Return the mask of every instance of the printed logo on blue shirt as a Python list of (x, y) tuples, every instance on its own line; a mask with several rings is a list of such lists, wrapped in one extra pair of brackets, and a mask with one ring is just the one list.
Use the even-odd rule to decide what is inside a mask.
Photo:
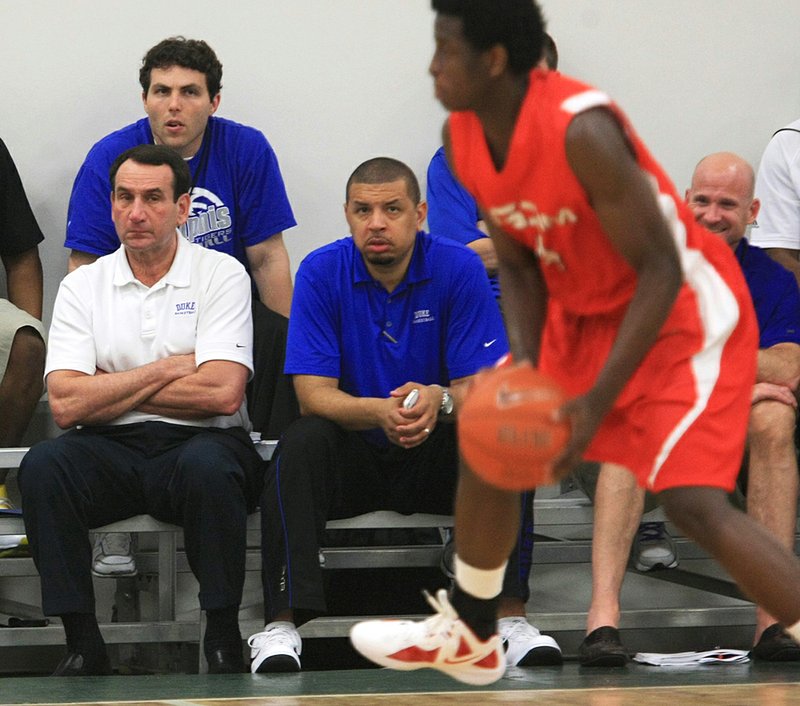
[(175, 316), (191, 315), (196, 313), (196, 301), (189, 301), (185, 302), (175, 303)]
[(214, 249), (232, 240), (232, 221), (229, 207), (212, 191), (198, 187), (194, 187), (191, 192), (191, 199), (190, 214), (186, 223), (180, 226), (180, 231), (186, 239), (197, 244), (210, 249)]
[(435, 317), (431, 313), (429, 309), (422, 309), (414, 311), (414, 318), (412, 323), (415, 324), (430, 322), (435, 321)]

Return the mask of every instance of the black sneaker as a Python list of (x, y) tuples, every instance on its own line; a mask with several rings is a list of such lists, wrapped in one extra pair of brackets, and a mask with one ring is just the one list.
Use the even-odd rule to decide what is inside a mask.
[(754, 660), (774, 662), (791, 662), (800, 661), (800, 645), (784, 632), (780, 624), (775, 623), (764, 630), (758, 642), (751, 650), (751, 655)]
[(589, 633), (584, 639), (579, 648), (579, 661), (582, 666), (593, 667), (622, 667), (628, 662), (629, 658), (620, 638), (619, 632), (616, 628), (609, 626), (602, 626)]

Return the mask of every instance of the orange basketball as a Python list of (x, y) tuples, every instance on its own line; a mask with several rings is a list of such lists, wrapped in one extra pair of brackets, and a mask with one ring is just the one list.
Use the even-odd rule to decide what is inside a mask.
[(462, 456), (472, 470), (490, 484), (507, 490), (525, 490), (554, 483), (549, 464), (564, 448), (570, 436), (570, 426), (567, 421), (557, 422), (552, 419), (552, 413), (566, 401), (565, 393), (553, 379), (528, 364), (503, 367), (480, 373), (474, 381), (459, 412), (458, 423), (459, 446)]

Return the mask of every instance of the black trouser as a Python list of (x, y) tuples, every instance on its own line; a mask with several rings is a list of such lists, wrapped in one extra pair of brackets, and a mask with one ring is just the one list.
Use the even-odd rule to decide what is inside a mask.
[(19, 479), (25, 525), (33, 557), (41, 578), (43, 610), (46, 615), (95, 612), (91, 569), (91, 551), (87, 530), (143, 513), (183, 527), (187, 560), (200, 585), (199, 602), (204, 611), (239, 605), (244, 581), (247, 513), (255, 509), (258, 491), (262, 487), (264, 465), (243, 429), (216, 429), (151, 422), (137, 424), (83, 428), (35, 445), (20, 464)]
[[(392, 510), (407, 514), (418, 512), (452, 514), (458, 475), (457, 444), (454, 424), (438, 424), (429, 439), (415, 448), (405, 449), (392, 445), (385, 449), (367, 443), (359, 433), (347, 431), (330, 421), (314, 416), (302, 418), (291, 425), (282, 438), (268, 469), (261, 501), (262, 539), (262, 574), (266, 617), (268, 621), (287, 609), (294, 609), (297, 624), (326, 610), (319, 554), (327, 520), (351, 517), (374, 510)], [(510, 558), (502, 595), (527, 600), (533, 541), (532, 501), (531, 497), (522, 502), (525, 509), (520, 538)]]
[(248, 413), (254, 430), (260, 432), (263, 439), (278, 439), (290, 424), (300, 417), (298, 404), (291, 377), (283, 372), (288, 328), (288, 319), (266, 307), (255, 296), (252, 303), (253, 325), (253, 352), (254, 374), (247, 387)]

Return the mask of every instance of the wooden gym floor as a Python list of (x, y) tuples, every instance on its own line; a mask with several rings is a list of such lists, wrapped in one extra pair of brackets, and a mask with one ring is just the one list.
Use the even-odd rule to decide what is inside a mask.
[(66, 678), (0, 677), (0, 702), (7, 704), (130, 704), (154, 706), (253, 706), (264, 704), (280, 706), (323, 706), (445, 705), (474, 706), (496, 704), (544, 704), (580, 706), (629, 706), (647, 704), (722, 706), (742, 705), (788, 706), (800, 703), (800, 664), (786, 665), (743, 664), (681, 668), (650, 667), (636, 664), (617, 669), (585, 669), (570, 661), (561, 667), (510, 669), (504, 678), (490, 687), (470, 688), (432, 671), (404, 673), (377, 669), (309, 672), (289, 675), (173, 675)]

